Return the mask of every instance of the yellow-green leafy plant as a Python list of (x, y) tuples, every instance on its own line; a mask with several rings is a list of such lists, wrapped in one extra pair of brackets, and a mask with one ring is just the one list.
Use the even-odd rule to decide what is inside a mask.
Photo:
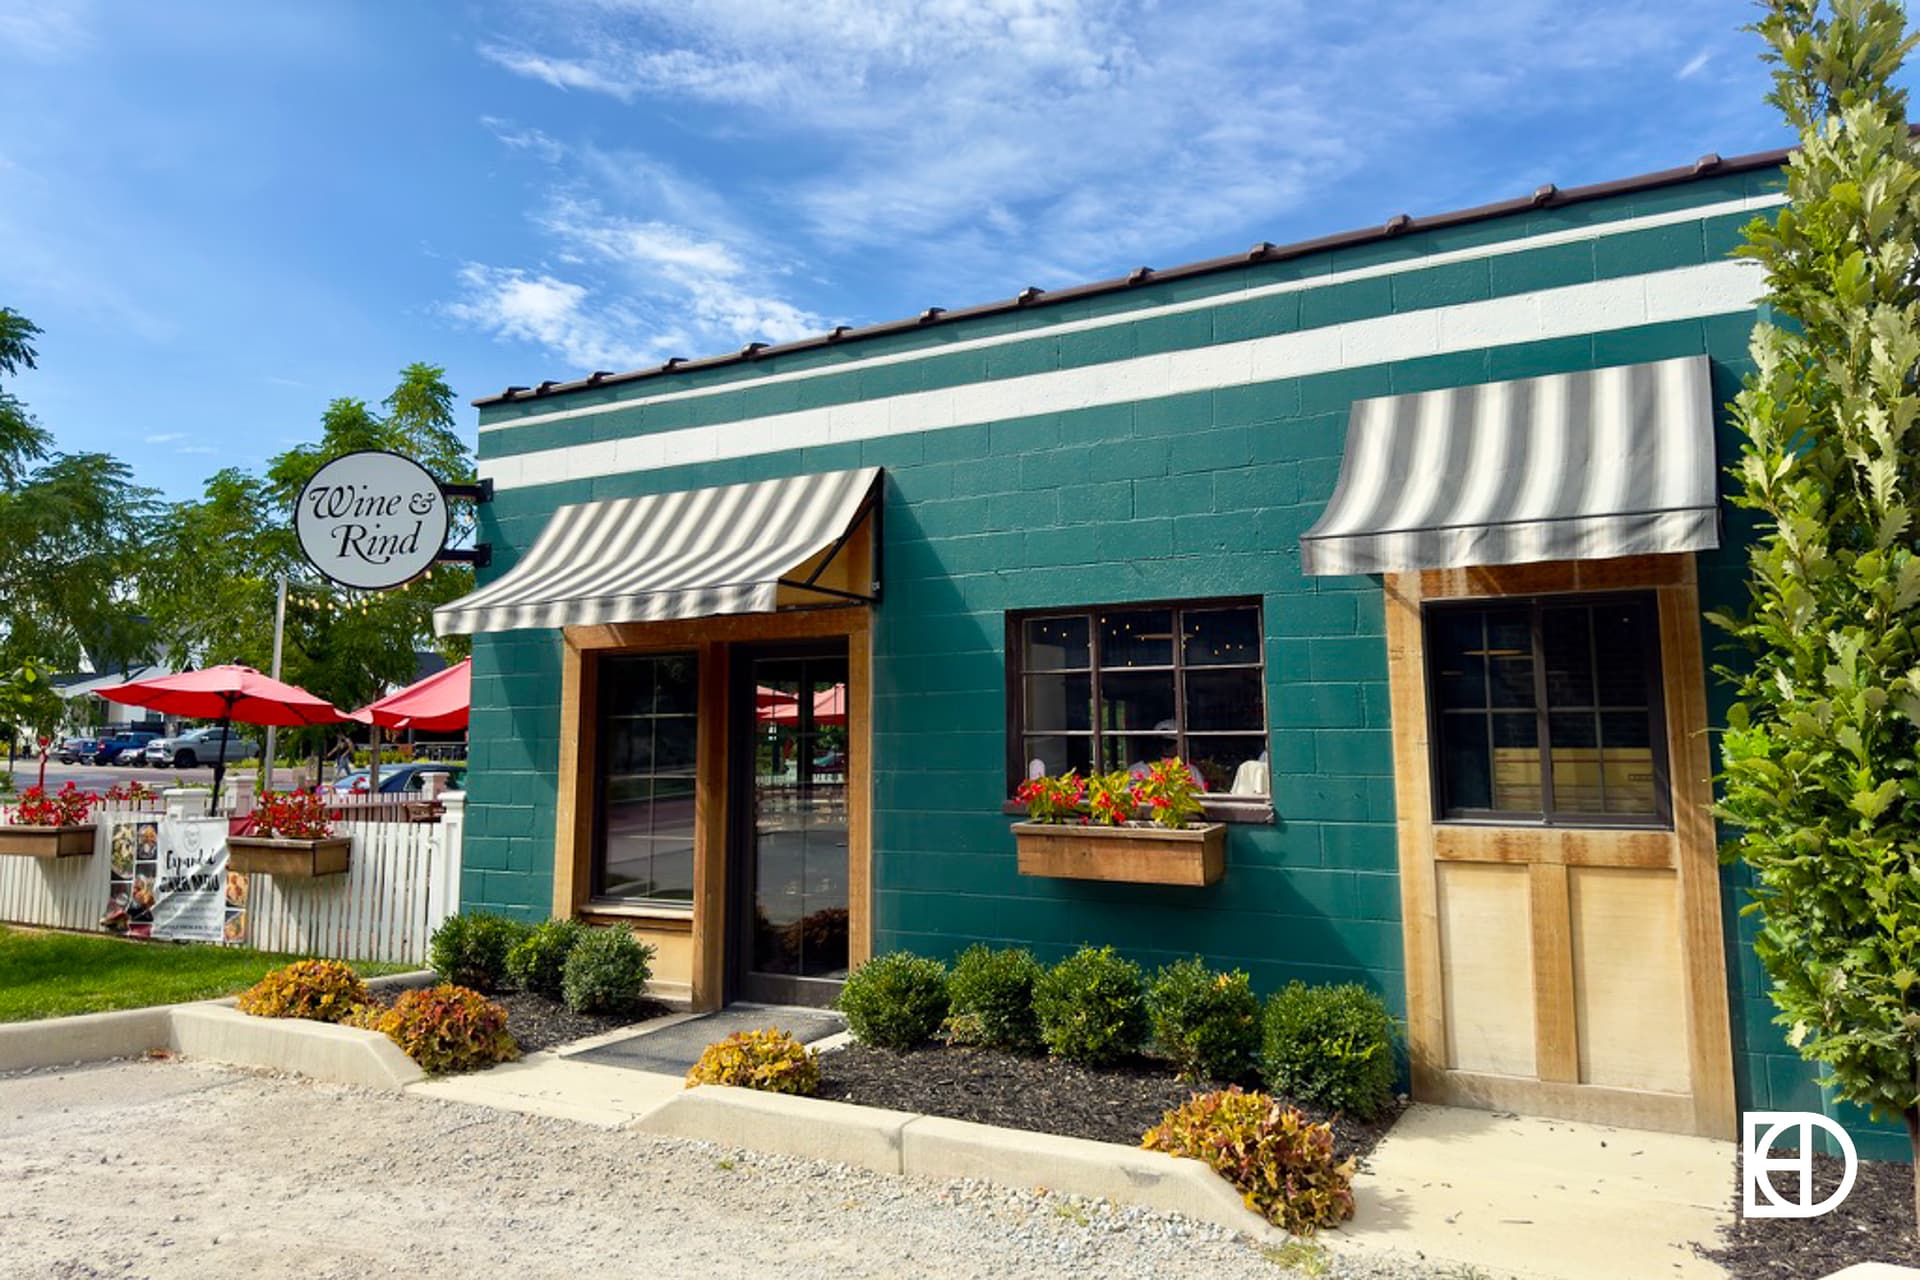
[(1182, 829), (1201, 818), (1200, 789), (1191, 767), (1181, 759), (1169, 758), (1154, 762), (1133, 785), (1132, 795), (1136, 803), (1147, 809), (1154, 824), (1168, 829)]
[(365, 984), (350, 966), (339, 961), (314, 959), (298, 961), (271, 972), (237, 998), (237, 1007), (241, 1013), (270, 1018), (297, 1018), (328, 1022), (342, 1022), (353, 1009), (369, 1000)]
[(1120, 826), (1132, 820), (1137, 804), (1130, 775), (1125, 770), (1102, 774), (1093, 774), (1087, 780), (1086, 792), (1089, 822), (1095, 825)]
[(764, 1029), (739, 1032), (706, 1047), (695, 1066), (686, 1074), (687, 1085), (726, 1085), (794, 1095), (813, 1095), (818, 1089), (820, 1076), (816, 1052), (809, 1051), (790, 1035), (774, 1026)]
[(390, 1008), (356, 1018), (356, 1023), (385, 1034), (425, 1070), (435, 1075), (476, 1069), (520, 1057), (517, 1043), (507, 1029), (507, 1009), (472, 990), (450, 984), (442, 984), (428, 989), (407, 991)]
[(1336, 1159), (1330, 1124), (1310, 1122), (1302, 1112), (1265, 1094), (1232, 1089), (1194, 1095), (1144, 1135), (1142, 1147), (1205, 1162), (1240, 1191), (1248, 1208), (1295, 1235), (1308, 1235), (1321, 1228), (1335, 1226), (1353, 1216), (1355, 1207), (1351, 1183), (1356, 1161)]

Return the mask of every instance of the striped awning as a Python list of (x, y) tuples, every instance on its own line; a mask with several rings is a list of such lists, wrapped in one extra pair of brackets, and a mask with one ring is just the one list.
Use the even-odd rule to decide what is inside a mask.
[(1713, 410), (1707, 358), (1693, 357), (1358, 401), (1353, 406), (1340, 476), (1329, 506), (1301, 540), (1302, 570), (1309, 575), (1343, 575), (1694, 551), (1718, 546)]
[[(499, 579), (435, 611), (435, 628), (442, 635), (772, 612), (781, 601), (798, 593), (814, 604), (867, 598), (825, 585), (819, 575), (878, 499), (880, 468), (864, 468), (560, 507), (525, 556)], [(813, 578), (790, 576), (811, 563)]]

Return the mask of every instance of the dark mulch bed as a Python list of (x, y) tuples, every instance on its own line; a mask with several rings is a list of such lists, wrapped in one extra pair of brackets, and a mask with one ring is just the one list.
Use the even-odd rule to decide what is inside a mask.
[(656, 1000), (646, 999), (631, 1013), (612, 1015), (588, 1015), (574, 1013), (561, 1002), (539, 994), (521, 991), (495, 992), (490, 998), (505, 1006), (508, 1012), (508, 1029), (525, 1054), (640, 1023), (673, 1011), (671, 1007)]
[[(1111, 1069), (1094, 1070), (1043, 1057), (1030, 1057), (984, 1048), (930, 1045), (902, 1054), (855, 1044), (821, 1056), (820, 1097), (994, 1125), (1137, 1146), (1147, 1129), (1201, 1088), (1178, 1081), (1167, 1062), (1144, 1057)], [(1398, 1101), (1388, 1113), (1367, 1124), (1345, 1117), (1333, 1118), (1337, 1151), (1364, 1157), (1396, 1121), (1402, 1106)], [(1313, 1120), (1328, 1120), (1328, 1114), (1303, 1105)]]
[[(1701, 1253), (1727, 1269), (1736, 1280), (1816, 1280), (1856, 1263), (1873, 1261), (1920, 1268), (1920, 1237), (1915, 1230), (1912, 1168), (1906, 1164), (1861, 1160), (1856, 1182), (1846, 1200), (1830, 1213), (1811, 1219), (1741, 1219), (1741, 1175), (1736, 1163), (1733, 1192), (1734, 1225), (1724, 1231), (1722, 1247)], [(1817, 1203), (1835, 1190), (1844, 1174), (1844, 1162), (1836, 1156), (1816, 1155), (1813, 1199)], [(1771, 1175), (1774, 1187), (1791, 1202), (1798, 1189), (1798, 1175), (1785, 1171)]]
[[(657, 1000), (644, 999), (632, 1013), (613, 1015), (586, 1015), (573, 1013), (561, 1001), (530, 992), (511, 990), (491, 993), (488, 998), (504, 1006), (508, 1013), (508, 1029), (523, 1054), (534, 1052), (643, 1022), (674, 1011), (673, 1007)], [(399, 988), (374, 994), (374, 1003), (390, 1006), (400, 993)]]

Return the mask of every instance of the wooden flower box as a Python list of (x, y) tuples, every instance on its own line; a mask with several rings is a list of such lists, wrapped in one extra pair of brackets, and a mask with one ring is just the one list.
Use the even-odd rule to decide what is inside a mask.
[(1113, 826), (1019, 822), (1011, 826), (1016, 836), (1018, 872), (1023, 875), (1103, 881), (1195, 886), (1211, 885), (1223, 878), (1225, 867), (1225, 824), (1202, 823), (1182, 829), (1167, 829), (1145, 824)]
[(95, 849), (96, 824), (84, 824), (53, 827), (25, 825), (0, 825), (0, 855), (52, 858), (90, 856)]
[(285, 879), (311, 878), (344, 873), (348, 870), (351, 839), (346, 836), (301, 839), (249, 836), (231, 836), (228, 840), (228, 869), (235, 872), (268, 875)]

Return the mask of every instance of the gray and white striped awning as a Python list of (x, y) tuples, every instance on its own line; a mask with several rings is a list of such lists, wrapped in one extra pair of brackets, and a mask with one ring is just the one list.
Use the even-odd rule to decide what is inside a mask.
[(810, 560), (839, 546), (878, 497), (880, 468), (863, 468), (560, 507), (525, 556), (499, 579), (435, 611), (435, 628), (443, 635), (773, 612), (786, 576)]
[(1327, 509), (1301, 540), (1302, 569), (1308, 575), (1342, 575), (1693, 551), (1718, 546), (1714, 421), (1707, 358), (1693, 357), (1358, 401), (1353, 406), (1339, 481)]

